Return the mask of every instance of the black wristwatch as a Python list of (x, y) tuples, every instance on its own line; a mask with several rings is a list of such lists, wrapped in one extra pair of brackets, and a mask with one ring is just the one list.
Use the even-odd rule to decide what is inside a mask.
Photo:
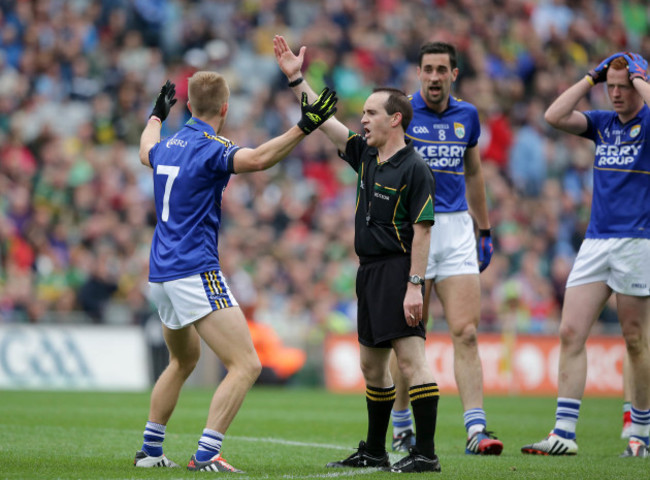
[(424, 285), (425, 281), (424, 278), (423, 278), (418, 275), (412, 275), (408, 277), (408, 281), (416, 285)]

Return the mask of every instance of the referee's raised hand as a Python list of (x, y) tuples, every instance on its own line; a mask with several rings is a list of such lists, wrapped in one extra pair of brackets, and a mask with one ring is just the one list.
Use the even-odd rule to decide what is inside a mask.
[(175, 97), (175, 84), (167, 80), (165, 84), (161, 88), (152, 111), (149, 117), (155, 117), (162, 122), (166, 119), (172, 107), (177, 101)]

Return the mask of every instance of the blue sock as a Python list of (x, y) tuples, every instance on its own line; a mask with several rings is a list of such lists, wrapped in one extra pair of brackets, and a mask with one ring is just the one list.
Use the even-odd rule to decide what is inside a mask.
[(166, 427), (167, 426), (148, 421), (143, 435), (144, 439), (142, 450), (148, 455), (154, 457), (160, 457), (163, 453), (162, 444), (164, 440)]
[(394, 410), (391, 411), (391, 415), (393, 427), (393, 436), (396, 436), (405, 431), (409, 430), (413, 431), (413, 421), (412, 421), (410, 409), (406, 408), (408, 409), (398, 411)]
[(196, 454), (195, 453), (196, 460), (202, 462), (207, 461), (219, 454), (221, 448), (224, 435), (216, 431), (205, 428), (201, 437), (198, 442), (198, 448)]
[(568, 439), (575, 439), (576, 437), (575, 431), (579, 415), (579, 411), (581, 404), (581, 400), (568, 398), (558, 397), (557, 401), (556, 416), (556, 421), (553, 433), (561, 437)]
[(650, 442), (650, 410), (640, 410), (632, 406), (631, 409), (631, 413), (632, 427), (629, 435), (642, 441), (648, 446)]
[(485, 412), (483, 408), (473, 408), (465, 411), (463, 415), (464, 419), (464, 424), (469, 437), (475, 432), (484, 430), (486, 427), (486, 416)]

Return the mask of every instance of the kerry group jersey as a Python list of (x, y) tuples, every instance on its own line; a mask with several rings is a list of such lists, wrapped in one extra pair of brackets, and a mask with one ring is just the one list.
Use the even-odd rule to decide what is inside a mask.
[(650, 137), (650, 109), (645, 104), (637, 116), (625, 124), (621, 123), (616, 113), (612, 111), (591, 111), (585, 112), (588, 122), (588, 129), (582, 136), (594, 140), (596, 147), (595, 153), (593, 197), (590, 220), (585, 238), (650, 238), (650, 150), (647, 142)]
[(435, 211), (444, 213), (469, 210), (465, 194), (464, 161), (465, 150), (477, 144), (480, 133), (480, 127), (477, 110), (472, 104), (450, 97), (448, 107), (443, 113), (439, 114), (428, 108), (419, 91), (410, 96), (414, 115), (406, 133), (407, 138), (412, 139), (415, 149), (424, 159), (434, 173), (436, 180)]
[(151, 248), (149, 281), (154, 282), (170, 281), (219, 268), (218, 245), (218, 233), (221, 221), (221, 204), (223, 192), (233, 171), (233, 155), (239, 148), (227, 139), (217, 136), (211, 126), (195, 118), (191, 118), (181, 130), (171, 137), (163, 140), (153, 147), (148, 155), (153, 170), (155, 202), (157, 221)]

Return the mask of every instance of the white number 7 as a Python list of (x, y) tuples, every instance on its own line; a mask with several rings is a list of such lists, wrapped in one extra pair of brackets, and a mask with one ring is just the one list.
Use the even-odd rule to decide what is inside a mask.
[(157, 174), (162, 175), (167, 175), (167, 180), (165, 186), (165, 190), (163, 200), (163, 208), (161, 216), (162, 221), (168, 221), (170, 212), (169, 205), (169, 201), (171, 193), (172, 185), (180, 170), (179, 166), (158, 165), (156, 171)]

